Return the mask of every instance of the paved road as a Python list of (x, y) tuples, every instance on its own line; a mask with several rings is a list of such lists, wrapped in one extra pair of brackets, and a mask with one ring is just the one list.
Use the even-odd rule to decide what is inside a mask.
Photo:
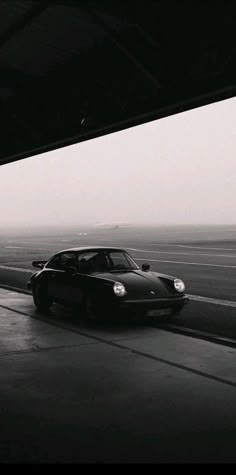
[[(180, 277), (185, 281), (188, 294), (207, 298), (202, 302), (192, 300), (179, 317), (175, 317), (173, 322), (179, 325), (226, 336), (236, 339), (236, 299), (236, 243), (196, 243), (175, 244), (159, 242), (159, 243), (144, 241), (140, 239), (134, 239), (127, 242), (99, 240), (88, 242), (88, 237), (80, 238), (80, 245), (91, 245), (95, 244), (119, 246), (127, 248), (140, 265), (144, 262), (150, 262), (152, 270)], [(65, 248), (76, 246), (78, 242), (78, 238), (53, 240), (24, 238), (1, 243), (2, 253), (0, 269), (0, 284), (6, 284), (16, 287), (24, 288), (32, 270), (31, 263), (32, 259), (41, 259), (50, 257), (53, 253)], [(214, 303), (207, 299), (215, 299)]]
[[(1, 463), (199, 463), (235, 463), (236, 403), (236, 370), (235, 365), (236, 349), (152, 328), (135, 325), (88, 325), (75, 322), (63, 323), (65, 319), (52, 311), (47, 320), (35, 310), (30, 297), (0, 289), (0, 343), (0, 396), (1, 418), (0, 445)], [(66, 318), (70, 319), (66, 310)]]

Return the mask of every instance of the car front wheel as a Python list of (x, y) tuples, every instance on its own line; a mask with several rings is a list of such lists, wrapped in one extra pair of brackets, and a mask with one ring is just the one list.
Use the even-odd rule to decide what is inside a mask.
[(52, 305), (52, 301), (48, 298), (45, 287), (44, 289), (40, 284), (36, 284), (33, 288), (32, 291), (34, 303), (37, 308), (41, 311), (45, 311), (49, 310), (50, 306)]

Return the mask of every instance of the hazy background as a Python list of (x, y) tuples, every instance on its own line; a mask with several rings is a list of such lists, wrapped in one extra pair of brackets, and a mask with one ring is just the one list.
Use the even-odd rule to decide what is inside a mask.
[(104, 223), (121, 223), (154, 225), (169, 224), (236, 224), (236, 99), (234, 98), (110, 135), (48, 153), (43, 154), (0, 167), (0, 229), (55, 225), (60, 226), (66, 225)]

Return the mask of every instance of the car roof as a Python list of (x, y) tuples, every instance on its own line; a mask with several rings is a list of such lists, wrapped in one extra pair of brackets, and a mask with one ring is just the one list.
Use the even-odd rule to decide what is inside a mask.
[(73, 252), (92, 251), (100, 251), (98, 250), (105, 251), (103, 250), (110, 251), (121, 251), (128, 252), (121, 248), (116, 247), (98, 246), (81, 246), (83, 247), (78, 247), (65, 249), (58, 252), (57, 254), (63, 253), (66, 252)]

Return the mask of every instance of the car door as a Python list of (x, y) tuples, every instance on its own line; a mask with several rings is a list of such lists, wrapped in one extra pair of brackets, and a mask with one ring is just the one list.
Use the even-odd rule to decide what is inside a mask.
[(74, 252), (65, 252), (58, 254), (59, 258), (57, 263), (54, 269), (50, 270), (50, 274), (48, 284), (48, 292), (50, 297), (54, 300), (59, 302), (72, 303), (80, 303), (80, 293), (81, 295), (80, 289), (79, 282), (77, 278), (77, 270), (75, 256)]
[(59, 292), (59, 288), (61, 284), (61, 275), (62, 271), (60, 269), (60, 255), (58, 254), (54, 256), (53, 256), (46, 265), (44, 270), (46, 283), (47, 283), (47, 292), (49, 296), (53, 299), (57, 299), (56, 298)]

